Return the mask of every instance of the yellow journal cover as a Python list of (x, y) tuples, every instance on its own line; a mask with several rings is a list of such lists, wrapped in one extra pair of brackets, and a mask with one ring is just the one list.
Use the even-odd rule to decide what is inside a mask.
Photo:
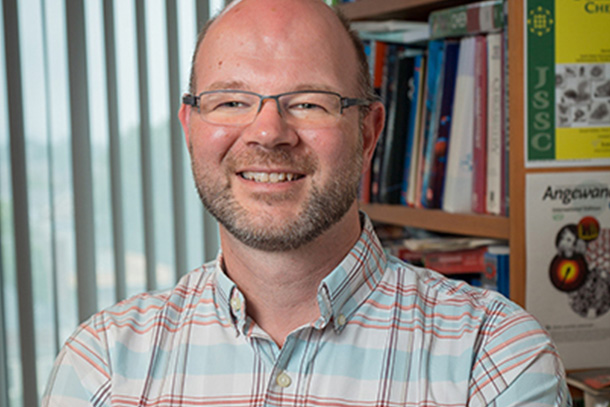
[(526, 101), (527, 105), (526, 136), (526, 159), (528, 165), (537, 166), (568, 165), (606, 165), (610, 163), (610, 0), (527, 0), (525, 9), (526, 67)]

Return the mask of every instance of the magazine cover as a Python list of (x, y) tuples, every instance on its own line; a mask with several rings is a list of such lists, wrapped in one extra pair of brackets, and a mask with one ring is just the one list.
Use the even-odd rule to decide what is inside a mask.
[(526, 166), (531, 167), (544, 167), (574, 165), (583, 166), (609, 165), (610, 161), (610, 37), (608, 29), (610, 23), (609, 0), (527, 0), (525, 10), (525, 101), (526, 111), (525, 130)]
[(572, 172), (568, 173), (529, 173), (526, 178), (526, 307), (549, 331), (567, 368), (574, 369), (610, 366), (610, 271), (610, 178), (607, 172)]

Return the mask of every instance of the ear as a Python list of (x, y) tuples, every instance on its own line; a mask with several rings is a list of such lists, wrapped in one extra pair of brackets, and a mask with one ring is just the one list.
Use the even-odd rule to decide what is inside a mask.
[(182, 104), (178, 113), (179, 119), (181, 123), (184, 133), (187, 146), (190, 146), (190, 124), (191, 110), (191, 106), (184, 104)]
[(362, 134), (363, 140), (363, 166), (362, 171), (365, 172), (369, 167), (377, 143), (385, 124), (385, 108), (381, 102), (375, 102), (369, 106), (369, 111), (363, 120)]

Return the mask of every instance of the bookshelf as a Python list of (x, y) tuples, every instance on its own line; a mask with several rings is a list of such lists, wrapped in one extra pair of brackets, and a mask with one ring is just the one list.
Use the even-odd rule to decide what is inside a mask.
[[(525, 140), (524, 103), (518, 103), (524, 100), (524, 0), (510, 0), (508, 6), (509, 116), (509, 136), (510, 144), (509, 173), (510, 215), (506, 217), (486, 215), (468, 215), (447, 213), (440, 210), (416, 209), (398, 205), (372, 204), (363, 204), (361, 207), (373, 220), (397, 225), (417, 227), (435, 231), (477, 236), (508, 239), (510, 247), (510, 285), (511, 299), (525, 307), (526, 262), (525, 197), (526, 175), (531, 173), (585, 171), (608, 171), (610, 177), (610, 167), (525, 168), (524, 145)], [(413, 0), (358, 0), (352, 3), (341, 4), (340, 8), (347, 17), (353, 20), (370, 19), (404, 19), (425, 21), (431, 11), (477, 1)]]
[(376, 221), (404, 226), (410, 226), (440, 232), (504, 239), (510, 239), (509, 219), (506, 217), (486, 215), (464, 214), (456, 214), (448, 213), (438, 209), (417, 209), (398, 205), (378, 204), (363, 204), (360, 208)]

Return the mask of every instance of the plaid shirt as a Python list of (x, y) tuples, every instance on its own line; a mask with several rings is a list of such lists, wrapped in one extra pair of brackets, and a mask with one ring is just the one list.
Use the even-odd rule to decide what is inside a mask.
[(186, 275), (172, 291), (159, 294), (143, 294), (122, 302), (93, 316), (69, 339), (58, 356), (43, 402), (43, 406), (229, 406), (511, 406), (564, 406), (572, 404), (565, 383), (562, 364), (548, 335), (530, 315), (497, 293), (485, 291), (446, 278), (432, 271), (413, 267), (385, 254), (368, 218), (364, 217), (364, 227), (359, 240), (338, 267), (321, 282), (317, 295), (320, 317), (290, 334), (281, 349), (247, 316), (245, 299), (240, 291), (221, 269), (222, 257)]

